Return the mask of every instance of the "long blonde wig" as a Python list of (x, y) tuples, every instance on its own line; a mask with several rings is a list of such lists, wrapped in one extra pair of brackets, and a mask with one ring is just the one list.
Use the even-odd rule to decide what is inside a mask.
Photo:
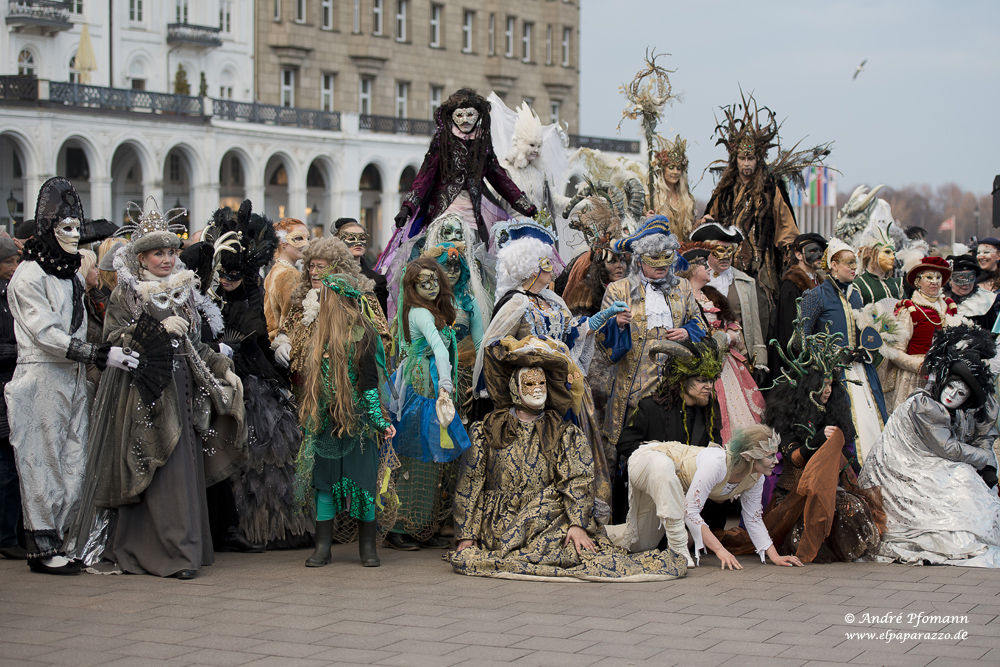
[[(353, 367), (356, 374), (360, 373), (359, 361), (373, 343), (374, 333), (363, 315), (356, 299), (338, 293), (323, 285), (320, 294), (320, 308), (307, 358), (304, 364), (305, 374), (300, 411), (301, 424), (308, 431), (318, 434), (327, 418), (334, 434), (340, 437), (353, 433), (356, 425), (355, 394), (348, 369)], [(340, 274), (346, 284), (356, 284), (352, 277)], [(322, 368), (327, 360), (327, 372)]]

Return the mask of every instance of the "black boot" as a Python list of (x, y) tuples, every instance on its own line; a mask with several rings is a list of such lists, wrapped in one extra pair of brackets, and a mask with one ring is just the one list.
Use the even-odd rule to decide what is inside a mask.
[(331, 546), (332, 540), (333, 520), (316, 521), (315, 538), (315, 552), (306, 560), (305, 567), (321, 567), (331, 563)]
[(376, 525), (374, 521), (359, 522), (358, 536), (359, 540), (359, 552), (362, 563), (364, 567), (377, 567), (381, 564), (376, 551)]

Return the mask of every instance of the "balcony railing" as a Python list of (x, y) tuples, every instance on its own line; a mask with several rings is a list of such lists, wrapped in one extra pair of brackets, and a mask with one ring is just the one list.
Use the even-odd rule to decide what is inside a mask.
[(586, 148), (595, 149), (607, 152), (613, 152), (635, 154), (640, 153), (640, 142), (616, 139), (583, 136), (579, 135), (569, 135), (569, 143), (571, 148)]
[(220, 35), (222, 30), (218, 27), (202, 26), (184, 23), (173, 23), (167, 25), (167, 40), (169, 44), (181, 43), (191, 45), (210, 47), (216, 47), (221, 46), (222, 42)]
[(191, 96), (160, 93), (131, 89), (119, 89), (64, 82), (49, 82), (49, 101), (78, 106), (106, 109), (160, 113), (167, 113), (191, 116), (204, 116), (203, 98)]
[(0, 76), (0, 99), (5, 100), (11, 100), (34, 101), (38, 100), (38, 79), (33, 76)]
[(361, 114), (359, 118), (359, 129), (380, 133), (387, 133), (432, 136), (435, 130), (435, 124), (431, 120), (403, 118), (380, 116)]
[(341, 129), (340, 116), (338, 112), (323, 111), (243, 102), (221, 99), (213, 99), (213, 112), (215, 117), (229, 120), (285, 126), (291, 126), (332, 131), (337, 131)]
[(71, 29), (72, 25), (70, 18), (70, 3), (66, 1), (50, 0), (9, 0), (8, 14), (6, 18), (6, 23), (17, 28), (37, 28), (44, 32), (54, 32)]

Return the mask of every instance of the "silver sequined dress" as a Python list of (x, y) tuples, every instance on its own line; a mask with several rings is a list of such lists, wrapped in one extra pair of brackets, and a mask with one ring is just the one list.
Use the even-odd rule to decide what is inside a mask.
[(862, 488), (880, 487), (888, 524), (879, 549), (880, 559), (917, 564), (924, 562), (975, 567), (1000, 567), (1000, 498), (989, 489), (976, 471), (986, 465), (997, 465), (991, 446), (997, 432), (993, 426), (996, 414), (995, 400), (985, 420), (976, 422), (971, 412), (962, 411), (953, 419), (951, 413), (925, 390), (917, 390), (893, 412), (883, 432), (865, 461), (859, 481)]

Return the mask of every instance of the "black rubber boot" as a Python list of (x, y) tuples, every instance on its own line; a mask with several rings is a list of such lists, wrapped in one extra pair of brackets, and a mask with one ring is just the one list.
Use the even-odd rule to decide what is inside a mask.
[(305, 562), (306, 567), (321, 567), (331, 563), (331, 552), (333, 520), (316, 521), (315, 538), (315, 551)]
[(359, 554), (363, 567), (378, 567), (380, 564), (376, 549), (376, 526), (375, 521), (367, 521), (363, 522), (359, 522), (358, 534), (359, 544)]

